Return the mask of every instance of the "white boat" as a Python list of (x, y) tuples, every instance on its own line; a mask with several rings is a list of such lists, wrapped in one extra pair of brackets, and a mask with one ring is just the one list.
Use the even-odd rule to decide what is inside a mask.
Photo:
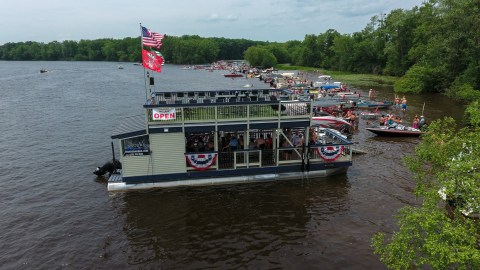
[(332, 77), (329, 75), (321, 75), (317, 77), (321, 80), (319, 81), (328, 81), (332, 80)]
[(280, 74), (284, 77), (293, 77), (295, 73), (291, 72), (285, 72)]
[(335, 117), (330, 115), (327, 115), (323, 116), (316, 116), (312, 117), (312, 125), (317, 125), (324, 128), (331, 128), (339, 131), (345, 128), (346, 127), (350, 127), (351, 125), (349, 122), (342, 118)]
[(333, 94), (334, 99), (335, 98), (344, 99), (356, 99), (360, 98), (360, 93), (354, 92), (340, 92)]

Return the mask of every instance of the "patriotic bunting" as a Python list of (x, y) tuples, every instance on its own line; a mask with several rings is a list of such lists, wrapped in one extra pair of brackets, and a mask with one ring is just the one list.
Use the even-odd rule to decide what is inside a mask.
[(204, 171), (209, 169), (215, 162), (217, 157), (217, 153), (211, 153), (207, 154), (188, 154), (186, 155), (186, 159), (189, 165), (193, 167), (195, 170)]
[(344, 150), (344, 146), (322, 146), (324, 147), (319, 147), (315, 148), (317, 153), (323, 160), (328, 161), (334, 161), (338, 159), (340, 157)]

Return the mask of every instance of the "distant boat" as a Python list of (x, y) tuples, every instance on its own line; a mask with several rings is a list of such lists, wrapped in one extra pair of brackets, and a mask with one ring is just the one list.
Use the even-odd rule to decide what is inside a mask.
[(41, 68), (40, 73), (45, 73), (49, 71), (46, 69), (42, 69)]
[(118, 69), (124, 69), (123, 65), (118, 65)]
[(243, 77), (243, 74), (235, 73), (232, 73), (228, 74), (224, 74), (224, 77), (234, 78), (237, 77)]

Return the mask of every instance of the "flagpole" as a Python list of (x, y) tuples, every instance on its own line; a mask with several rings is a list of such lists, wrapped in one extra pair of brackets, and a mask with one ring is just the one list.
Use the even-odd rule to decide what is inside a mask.
[(146, 73), (146, 69), (144, 65), (143, 64), (143, 35), (142, 26), (140, 22), (140, 50), (142, 57), (141, 56), (143, 70), (144, 72), (144, 78), (145, 96), (145, 101), (146, 103), (149, 99), (147, 85), (147, 81), (146, 77), (147, 77)]

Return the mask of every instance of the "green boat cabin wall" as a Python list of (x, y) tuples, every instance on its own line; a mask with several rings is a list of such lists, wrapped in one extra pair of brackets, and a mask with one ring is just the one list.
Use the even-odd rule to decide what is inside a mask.
[[(159, 133), (155, 134), (149, 134), (150, 146), (151, 155), (137, 156), (128, 156), (122, 155), (122, 165), (123, 177), (140, 176), (186, 172), (185, 145), (185, 141), (183, 133)], [(120, 150), (121, 148), (121, 141), (120, 143)]]

